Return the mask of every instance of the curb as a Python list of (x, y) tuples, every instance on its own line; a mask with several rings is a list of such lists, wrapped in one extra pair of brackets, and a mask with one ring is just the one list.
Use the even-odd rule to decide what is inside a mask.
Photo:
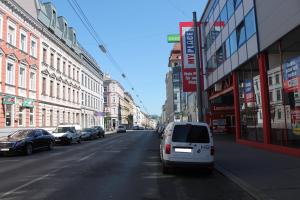
[(256, 200), (276, 200), (272, 198), (266, 195), (266, 194), (250, 185), (238, 177), (234, 175), (230, 172), (219, 165), (215, 165), (215, 169), (222, 175), (226, 177), (236, 184), (240, 187)]

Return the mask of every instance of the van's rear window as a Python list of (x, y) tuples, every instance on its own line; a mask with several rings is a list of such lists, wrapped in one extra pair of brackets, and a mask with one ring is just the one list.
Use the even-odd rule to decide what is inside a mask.
[(208, 128), (204, 126), (190, 125), (175, 125), (173, 133), (172, 140), (174, 142), (196, 143), (209, 143), (209, 134), (207, 129)]

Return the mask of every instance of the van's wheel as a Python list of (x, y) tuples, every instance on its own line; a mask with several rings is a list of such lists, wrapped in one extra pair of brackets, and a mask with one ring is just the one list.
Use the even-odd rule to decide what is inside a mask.
[(170, 174), (171, 172), (171, 168), (166, 166), (165, 165), (162, 161), (162, 170), (163, 174)]
[(33, 148), (31, 144), (27, 144), (25, 147), (25, 155), (31, 155), (33, 151)]
[(48, 148), (49, 151), (53, 150), (53, 143), (54, 142), (50, 141), (47, 148)]

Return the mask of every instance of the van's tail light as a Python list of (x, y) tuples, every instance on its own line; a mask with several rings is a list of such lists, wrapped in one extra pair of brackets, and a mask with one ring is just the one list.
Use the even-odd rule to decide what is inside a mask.
[(166, 154), (170, 154), (171, 152), (171, 145), (170, 144), (166, 144), (165, 147), (165, 152)]
[(214, 146), (211, 146), (210, 154), (213, 156), (215, 154), (215, 150)]

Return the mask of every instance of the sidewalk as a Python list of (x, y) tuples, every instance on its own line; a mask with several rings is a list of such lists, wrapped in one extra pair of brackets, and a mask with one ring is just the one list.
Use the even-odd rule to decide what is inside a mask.
[(271, 152), (242, 145), (235, 143), (233, 137), (229, 135), (214, 135), (215, 142), (216, 154), (215, 158), (216, 160), (216, 169), (246, 190), (257, 199), (275, 199), (290, 200), (300, 199), (300, 158), (292, 157), (287, 155)]

